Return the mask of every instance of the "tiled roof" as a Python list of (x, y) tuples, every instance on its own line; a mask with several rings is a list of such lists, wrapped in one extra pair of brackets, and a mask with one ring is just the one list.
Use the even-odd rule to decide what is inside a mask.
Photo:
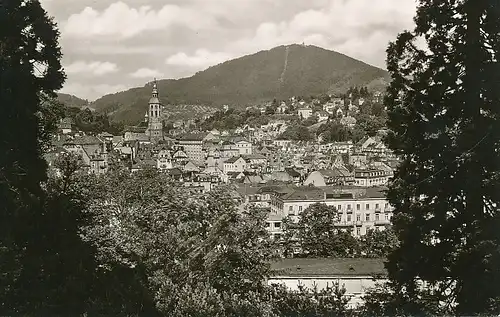
[(93, 144), (100, 144), (104, 142), (98, 138), (98, 137), (86, 135), (86, 136), (77, 137), (70, 141), (69, 141), (65, 143), (72, 144), (86, 145)]
[(285, 171), (292, 177), (299, 177), (302, 175), (294, 169), (292, 168), (285, 168)]
[(246, 195), (254, 195), (258, 193), (259, 193), (259, 187), (257, 186), (253, 186), (246, 184), (237, 184), (236, 187), (236, 191), (243, 197)]
[(302, 187), (297, 187), (293, 192), (286, 194), (281, 198), (284, 200), (320, 200), (324, 199), (325, 192), (321, 189), (313, 186), (304, 186)]
[(370, 198), (385, 198), (386, 196), (387, 187), (369, 187), (371, 188), (366, 188), (366, 190), (365, 197)]
[(238, 157), (232, 157), (225, 161), (224, 163), (234, 163), (239, 159), (240, 159), (239, 155)]
[(205, 132), (201, 133), (189, 133), (181, 135), (178, 139), (180, 140), (189, 141), (201, 141), (209, 134)]
[(289, 259), (284, 259), (271, 263), (271, 271), (274, 276), (288, 276), (292, 277), (299, 276), (303, 277), (312, 276), (363, 276), (382, 277), (387, 275), (384, 265), (385, 259), (364, 259), (342, 258), (291, 258)]
[(335, 167), (329, 170), (324, 169), (319, 171), (324, 177), (329, 177), (333, 178), (340, 177), (347, 177), (353, 175), (345, 168), (341, 168)]

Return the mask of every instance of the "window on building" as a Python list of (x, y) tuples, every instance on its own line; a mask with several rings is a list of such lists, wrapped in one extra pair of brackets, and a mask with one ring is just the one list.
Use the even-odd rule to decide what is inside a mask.
[(385, 220), (389, 220), (389, 215), (387, 214), (385, 214)]
[(339, 210), (340, 212), (341, 208), (341, 204), (340, 206), (339, 204), (337, 210)]
[(289, 211), (293, 211), (293, 206), (289, 206)]
[(274, 225), (275, 228), (280, 228), (281, 226), (281, 222), (275, 222)]
[(360, 208), (360, 204), (357, 204), (356, 206), (356, 210), (358, 210), (359, 212)]
[(278, 240), (281, 239), (281, 234), (275, 234), (274, 237), (274, 239)]
[(362, 221), (360, 220), (361, 216), (362, 215), (358, 214), (356, 216), (356, 221), (359, 221), (357, 222)]
[(348, 204), (347, 207), (348, 210), (352, 209), (351, 208), (351, 204)]
[(375, 217), (376, 219), (374, 220), (379, 221), (380, 219), (380, 218), (379, 214), (376, 214)]
[(366, 204), (365, 209), (368, 210), (369, 210), (369, 206), (370, 208), (369, 204)]
[(379, 204), (377, 202), (375, 208), (378, 209), (379, 209)]
[(302, 211), (302, 206), (299, 206), (298, 209), (298, 211)]
[(370, 214), (366, 214), (365, 217), (366, 221), (370, 221)]
[(351, 216), (349, 213), (347, 216), (347, 222), (351, 222)]
[(361, 228), (357, 227), (356, 229), (356, 233), (358, 236), (361, 235)]

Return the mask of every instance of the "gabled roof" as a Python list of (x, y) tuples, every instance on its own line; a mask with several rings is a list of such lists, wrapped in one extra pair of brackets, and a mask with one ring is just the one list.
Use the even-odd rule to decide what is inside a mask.
[(247, 180), (251, 183), (253, 183), (257, 184), (263, 182), (263, 180), (261, 176), (259, 175), (248, 175), (244, 178)]
[(294, 169), (292, 168), (285, 168), (285, 171), (292, 177), (299, 177), (302, 175)]
[(234, 163), (240, 159), (240, 158), (244, 160), (243, 158), (238, 156), (239, 157), (232, 157), (225, 161), (224, 163)]

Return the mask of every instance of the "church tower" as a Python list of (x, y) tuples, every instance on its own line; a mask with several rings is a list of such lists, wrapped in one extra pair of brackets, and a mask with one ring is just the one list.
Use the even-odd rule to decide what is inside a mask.
[(162, 107), (158, 97), (158, 93), (157, 84), (155, 78), (152, 92), (152, 96), (149, 101), (148, 120), (148, 127), (146, 132), (152, 142), (153, 141), (158, 142), (159, 140), (163, 140), (163, 132), (162, 111)]

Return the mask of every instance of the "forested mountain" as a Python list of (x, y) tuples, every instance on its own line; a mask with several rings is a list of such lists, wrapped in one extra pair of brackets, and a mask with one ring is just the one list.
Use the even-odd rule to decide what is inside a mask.
[[(215, 106), (226, 104), (243, 106), (270, 100), (274, 98), (282, 99), (294, 96), (306, 96), (324, 93), (341, 93), (354, 86), (366, 86), (372, 89), (383, 89), (388, 81), (387, 72), (342, 54), (314, 46), (307, 46), (295, 45), (281, 46), (225, 62), (207, 69), (187, 78), (160, 80), (158, 84), (161, 101), (165, 104), (201, 104)], [(92, 107), (102, 112), (110, 113), (114, 120), (129, 122), (136, 122), (141, 120), (146, 110), (151, 91), (150, 84), (143, 87), (133, 88), (126, 91), (104, 96), (93, 103)]]
[(59, 101), (68, 107), (82, 108), (88, 105), (88, 101), (80, 98), (73, 95), (61, 93), (57, 93), (58, 97), (58, 101)]

